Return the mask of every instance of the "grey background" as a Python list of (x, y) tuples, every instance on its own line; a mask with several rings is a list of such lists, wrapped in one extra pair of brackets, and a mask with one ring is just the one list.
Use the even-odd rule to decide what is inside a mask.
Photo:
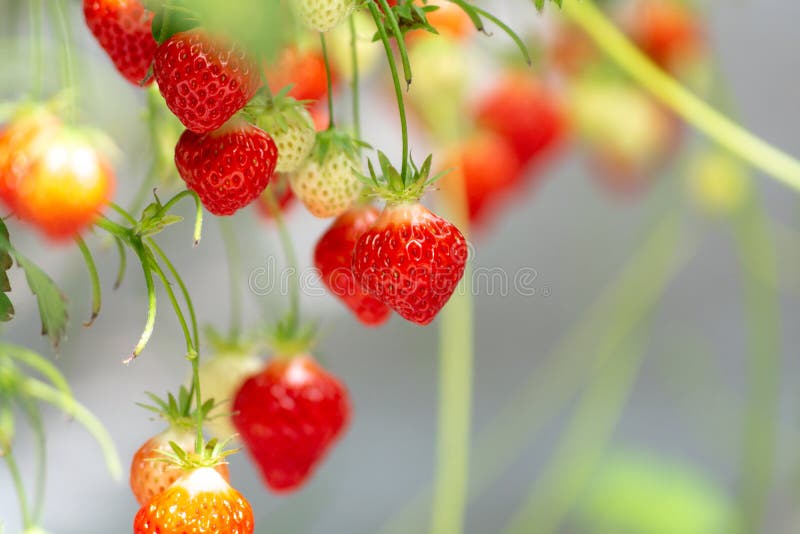
[[(329, 367), (349, 384), (357, 414), (347, 435), (305, 490), (286, 498), (267, 493), (243, 453), (232, 460), (232, 479), (255, 507), (259, 533), (372, 533), (420, 488), (431, 481), (434, 462), (437, 394), (436, 327), (421, 329), (396, 319), (377, 332), (360, 328), (331, 297), (305, 297), (303, 307), (324, 322), (326, 336), (319, 350)], [(580, 158), (569, 156), (548, 170), (546, 178), (494, 227), (491, 239), (477, 240), (474, 266), (499, 267), (511, 272), (525, 266), (537, 270), (536, 286), (550, 295), (479, 295), (476, 300), (476, 354), (473, 433), (479, 433), (495, 411), (543, 365), (545, 358), (636, 248), (664, 200), (675, 192), (669, 175), (642, 201), (627, 204), (611, 199), (597, 188)], [(699, 241), (696, 255), (672, 282), (658, 308), (646, 360), (619, 428), (613, 434), (613, 448), (645, 448), (696, 467), (723, 488), (735, 487), (744, 385), (744, 332), (739, 271), (727, 230), (686, 212), (689, 232)], [(105, 290), (104, 312), (90, 330), (79, 326), (89, 308), (87, 282), (77, 249), (52, 248), (16, 226), (14, 238), (23, 250), (40, 260), (71, 297), (71, 334), (55, 361), (71, 381), (77, 396), (108, 428), (125, 463), (146, 438), (162, 428), (133, 403), (144, 400), (143, 391), (163, 392), (185, 379), (187, 369), (178, 328), (163, 296), (156, 334), (138, 362), (126, 368), (120, 362), (135, 342), (143, 324), (146, 305), (140, 271), (131, 263), (124, 286), (114, 294), (109, 290), (117, 263), (113, 249), (98, 253)], [(716, 2), (710, 6), (710, 35), (745, 125), (791, 154), (800, 154), (798, 130), (796, 21), (800, 16), (800, 5), (784, 0)], [(53, 410), (48, 410), (49, 470), (45, 526), (55, 534), (104, 534), (128, 532), (137, 507), (125, 482), (112, 482), (88, 433)], [(139, 118), (143, 95), (118, 77), (82, 28), (75, 8), (75, 33), (91, 71), (83, 71), (84, 115), (109, 132), (125, 154), (118, 167), (119, 201), (127, 199), (147, 168), (145, 128)], [(798, 293), (797, 249), (781, 247), (783, 381), (779, 456), (766, 533), (792, 532), (795, 524), (798, 435)], [(191, 249), (189, 224), (173, 228), (159, 237), (186, 277), (203, 323), (227, 324), (227, 272), (217, 226), (209, 217), (200, 249)], [(548, 458), (562, 427), (558, 421), (469, 508), (468, 532), (494, 532), (507, 520)], [(17, 317), (5, 330), (3, 338), (49, 353), (48, 345), (38, 335), (38, 315), (18, 270), (11, 274)], [(248, 271), (263, 265), (277, 249), (274, 232), (248, 211), (239, 215)], [(761, 175), (758, 180), (772, 219), (797, 228), (797, 194)], [(327, 224), (296, 209), (289, 221), (302, 262), (308, 263), (313, 242)], [(25, 86), (25, 48), (18, 54), (5, 55), (0, 76), (3, 97), (15, 97)], [(18, 532), (17, 505), (5, 469), (0, 469), (0, 517), (9, 533)], [(399, 144), (384, 122), (366, 122), (366, 137), (393, 155)], [(247, 317), (256, 323), (267, 309), (275, 317), (284, 305), (279, 295), (248, 299)], [(526, 1), (497, 2), (497, 12), (533, 18)], [(16, 447), (24, 470), (30, 472), (29, 434), (21, 429)], [(367, 99), (366, 105), (393, 123), (382, 96)]]

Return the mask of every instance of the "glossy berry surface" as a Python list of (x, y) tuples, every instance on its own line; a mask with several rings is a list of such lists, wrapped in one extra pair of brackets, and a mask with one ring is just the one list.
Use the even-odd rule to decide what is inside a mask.
[[(164, 458), (163, 452), (172, 452), (169, 442), (173, 442), (186, 451), (193, 451), (196, 434), (191, 430), (174, 430), (170, 429), (149, 439), (137, 450), (132, 459), (130, 471), (129, 482), (132, 491), (139, 504), (143, 505), (156, 496), (167, 490), (183, 473), (180, 468), (172, 464), (158, 460)], [(229, 472), (227, 464), (219, 464), (214, 468), (225, 480), (229, 482)]]
[(273, 359), (261, 373), (251, 377), (243, 384), (234, 401), (233, 421), (247, 450), (260, 469), (264, 479), (272, 490), (284, 492), (295, 490), (305, 483), (343, 432), (351, 417), (351, 406), (348, 392), (342, 383), (319, 366), (310, 356), (301, 355), (288, 359)]
[(254, 519), (251, 506), (240, 493), (229, 485), (214, 469), (205, 467), (184, 473), (175, 483), (162, 493), (154, 497), (140, 508), (134, 519), (133, 534), (252, 534), (254, 530)]
[(449, 299), (463, 275), (468, 255), (467, 244), (463, 234), (452, 224), (434, 214), (419, 203), (387, 205), (372, 229), (364, 233), (357, 243), (353, 257), (353, 271), (362, 286), (378, 299), (384, 302), (404, 318), (421, 326), (431, 322)]
[(357, 241), (377, 220), (380, 212), (374, 206), (360, 205), (352, 208), (337, 218), (317, 243), (314, 253), (314, 265), (320, 272), (322, 281), (332, 294), (339, 298), (355, 314), (359, 321), (368, 326), (377, 326), (387, 321), (391, 313), (390, 308), (364, 290), (356, 280), (352, 269), (353, 253)]
[(151, 65), (158, 45), (152, 35), (152, 23), (154, 14), (146, 10), (140, 0), (83, 0), (84, 15), (88, 27), (100, 45), (106, 52), (119, 72), (130, 82), (137, 85), (151, 83), (153, 80), (144, 81)]
[(155, 55), (154, 74), (162, 94), (169, 108), (189, 130), (198, 133), (207, 133), (220, 127), (248, 103), (261, 85), (258, 69), (241, 49), (221, 39), (212, 38), (200, 29), (175, 34), (160, 45)]
[(179, 173), (189, 188), (197, 193), (206, 209), (216, 215), (230, 215), (254, 201), (265, 189), (273, 176), (278, 154), (276, 145), (268, 134), (242, 120), (234, 119), (218, 130), (207, 134), (197, 134), (188, 130), (182, 135), (175, 149), (175, 160)]

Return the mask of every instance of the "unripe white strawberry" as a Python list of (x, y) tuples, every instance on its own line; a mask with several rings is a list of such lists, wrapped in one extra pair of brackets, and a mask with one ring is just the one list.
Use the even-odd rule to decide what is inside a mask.
[(353, 12), (356, 4), (355, 0), (292, 0), (292, 5), (299, 19), (306, 27), (319, 32), (325, 32), (337, 26), (348, 16)]
[(261, 111), (254, 116), (257, 126), (269, 134), (274, 141), (278, 149), (278, 157), (276, 165), (276, 173), (290, 173), (295, 171), (305, 162), (314, 146), (316, 131), (312, 117), (302, 104), (289, 97), (278, 96)]
[(210, 358), (201, 361), (199, 368), (201, 391), (204, 400), (214, 399), (216, 406), (210, 418), (205, 424), (206, 429), (215, 437), (224, 440), (235, 434), (236, 430), (231, 421), (232, 402), (245, 380), (262, 369), (264, 365), (263, 361), (253, 353), (247, 352), (230, 351), (217, 353)]
[(356, 158), (345, 150), (332, 146), (322, 158), (311, 156), (301, 168), (290, 176), (290, 184), (295, 195), (314, 216), (321, 218), (335, 217), (345, 212), (358, 197), (362, 189), (362, 184), (357, 174), (359, 166)]

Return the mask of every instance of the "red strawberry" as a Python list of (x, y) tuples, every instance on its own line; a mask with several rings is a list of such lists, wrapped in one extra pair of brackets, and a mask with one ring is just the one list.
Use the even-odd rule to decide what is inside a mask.
[(174, 534), (203, 533), (252, 534), (254, 530), (254, 519), (251, 506), (240, 493), (233, 488), (213, 468), (201, 467), (184, 473), (176, 482), (165, 491), (153, 498), (139, 510), (134, 519), (133, 534)]
[(407, 320), (422, 325), (430, 323), (449, 299), (464, 273), (468, 252), (465, 238), (455, 226), (434, 214), (419, 203), (388, 204), (373, 227), (358, 240), (353, 257), (353, 271), (360, 284), (374, 296), (388, 305)]
[(477, 120), (480, 125), (504, 137), (514, 149), (521, 164), (525, 166), (557, 145), (562, 135), (564, 126), (563, 112), (557, 99), (530, 74), (523, 72), (508, 72), (482, 99), (477, 106)]
[(267, 200), (267, 194), (271, 191), (277, 203), (281, 213), (285, 214), (297, 200), (290, 187), (287, 175), (278, 173), (277, 172), (268, 189), (259, 198), (255, 204), (259, 215), (265, 220), (270, 221), (274, 219), (274, 215)]
[(509, 197), (514, 187), (519, 181), (521, 174), (520, 164), (515, 152), (503, 138), (491, 132), (479, 132), (457, 146), (451, 157), (451, 162), (448, 166), (453, 167), (453, 172), (442, 179), (442, 187), (447, 193), (457, 189), (458, 185), (457, 180), (463, 180), (463, 186), (465, 190), (470, 221), (474, 223), (481, 223), (487, 216), (489, 211), (500, 206), (503, 200)]
[[(171, 428), (147, 440), (137, 451), (133, 457), (130, 470), (130, 487), (139, 504), (143, 505), (155, 496), (161, 494), (175, 482), (183, 473), (179, 467), (164, 461), (163, 452), (172, 452), (169, 442), (174, 442), (186, 451), (193, 451), (196, 434), (191, 430), (181, 430)], [(227, 464), (221, 463), (214, 468), (225, 480), (229, 482), (229, 473)]]
[(633, 39), (659, 66), (673, 72), (678, 71), (688, 62), (696, 60), (704, 51), (705, 40), (698, 16), (685, 3), (672, 0), (648, 0), (644, 2), (638, 2), (633, 6), (628, 22)]
[(247, 380), (238, 392), (233, 405), (233, 422), (251, 456), (259, 466), (266, 482), (274, 491), (290, 491), (296, 489), (306, 481), (344, 430), (350, 419), (351, 407), (348, 393), (344, 385), (323, 369), (308, 354), (288, 358), (276, 358), (260, 373)]
[(273, 175), (278, 154), (275, 144), (269, 135), (240, 118), (235, 118), (216, 131), (205, 134), (198, 134), (188, 130), (183, 133), (175, 149), (175, 162), (180, 175), (186, 182), (188, 188), (196, 191), (207, 210), (216, 215), (230, 215), (255, 200), (264, 191)]
[(225, 40), (211, 37), (199, 28), (176, 34), (160, 45), (155, 54), (154, 74), (162, 94), (169, 108), (189, 130), (198, 133), (207, 133), (220, 127), (238, 111), (243, 108), (259, 89), (261, 82), (257, 66), (251, 62), (244, 52)]
[[(277, 90), (290, 85), (292, 86), (287, 95), (301, 101), (307, 100), (311, 101), (324, 100), (327, 95), (327, 79), (324, 59), (320, 51), (312, 49), (299, 50), (295, 47), (290, 47), (283, 50), (280, 54), (276, 64), (266, 67), (265, 73), (269, 86)], [(332, 71), (332, 84), (336, 84), (337, 78), (336, 73)]]
[(147, 11), (139, 0), (83, 0), (83, 9), (87, 25), (101, 46), (105, 50), (120, 73), (130, 82), (137, 85), (148, 85), (153, 80), (144, 81), (154, 57), (158, 45), (152, 35), (151, 29), (154, 13)]
[(378, 218), (379, 212), (375, 207), (368, 205), (357, 205), (338, 217), (316, 245), (314, 256), (315, 267), (320, 271), (323, 282), (333, 294), (340, 298), (355, 314), (362, 323), (369, 326), (377, 326), (387, 321), (391, 313), (389, 307), (366, 292), (356, 281), (352, 269), (353, 251), (357, 241), (363, 233), (370, 229)]

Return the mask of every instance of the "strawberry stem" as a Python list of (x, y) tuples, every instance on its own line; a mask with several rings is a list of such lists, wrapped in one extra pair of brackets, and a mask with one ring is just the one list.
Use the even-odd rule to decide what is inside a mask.
[(91, 282), (92, 304), (92, 311), (91, 316), (88, 322), (84, 323), (85, 328), (91, 326), (99, 314), (102, 302), (102, 295), (99, 277), (96, 265), (91, 253), (84, 240), (80, 236), (76, 236), (75, 241), (82, 255), (90, 277)]
[(32, 94), (36, 100), (41, 100), (43, 92), (44, 70), (43, 14), (42, 0), (30, 0), (29, 9), (29, 15), (31, 27), (31, 55), (30, 59), (33, 73), (32, 86)]
[[(351, 15), (349, 18), (350, 44), (352, 76), (351, 82), (352, 102), (353, 126), (356, 139), (361, 139), (360, 103), (359, 80), (359, 67), (357, 49), (357, 35), (355, 23), (355, 16)], [(361, 146), (357, 149), (361, 152)]]
[(755, 136), (695, 96), (674, 79), (659, 68), (621, 33), (592, 2), (565, 1), (562, 11), (566, 17), (583, 29), (612, 60), (642, 86), (688, 122), (720, 145), (792, 188), (800, 191), (800, 161)]
[(17, 462), (10, 446), (6, 444), (2, 444), (3, 450), (3, 457), (7, 465), (13, 483), (19, 504), (21, 517), (22, 518), (23, 528), (27, 529), (32, 527), (32, 520), (30, 514), (27, 495), (24, 486)]
[(286, 225), (285, 220), (282, 214), (271, 187), (267, 187), (264, 196), (269, 210), (276, 224), (288, 269), (289, 277), (289, 302), (290, 306), (287, 324), (287, 333), (292, 335), (297, 333), (300, 315), (300, 285), (298, 268), (298, 264), (291, 236)]
[(147, 242), (150, 247), (164, 263), (171, 274), (177, 283), (180, 289), (188, 310), (192, 331), (194, 347), (199, 351), (199, 330), (196, 312), (191, 296), (185, 283), (175, 267), (163, 250), (152, 238), (148, 238)]
[(58, 0), (53, 3), (55, 17), (62, 43), (61, 44), (62, 57), (61, 60), (61, 70), (62, 84), (67, 96), (69, 104), (67, 108), (67, 115), (70, 120), (75, 121), (77, 112), (77, 98), (78, 90), (77, 81), (75, 75), (75, 61), (72, 49), (73, 40), (68, 20), (69, 4), (64, 0)]
[(334, 121), (334, 108), (331, 71), (326, 41), (324, 33), (319, 33), (326, 75), (327, 93), (327, 100), (329, 115), (329, 121), (328, 130), (332, 130), (335, 128)]
[(229, 342), (236, 344), (240, 338), (242, 318), (242, 283), (241, 272), (242, 268), (241, 255), (235, 233), (229, 222), (220, 217), (218, 219), (222, 238), (226, 253), (229, 274), (230, 294), (230, 325), (228, 337)]
[[(374, 2), (370, 1), (367, 5), (375, 22), (380, 38), (383, 43), (385, 52), (392, 76), (398, 107), (401, 125), (402, 143), (402, 159), (401, 176), (405, 182), (407, 174), (409, 146), (407, 121), (404, 100), (397, 67), (392, 50), (380, 12)], [(394, 16), (390, 9), (386, 0), (381, 0), (382, 6), (385, 12), (390, 12), (392, 17)], [(387, 18), (391, 15), (387, 14)]]
[(21, 406), (27, 417), (34, 434), (34, 440), (36, 448), (36, 472), (35, 479), (32, 518), (32, 523), (37, 526), (40, 523), (43, 510), (46, 482), (47, 467), (46, 446), (46, 436), (40, 410), (38, 404), (27, 399), (21, 399)]

